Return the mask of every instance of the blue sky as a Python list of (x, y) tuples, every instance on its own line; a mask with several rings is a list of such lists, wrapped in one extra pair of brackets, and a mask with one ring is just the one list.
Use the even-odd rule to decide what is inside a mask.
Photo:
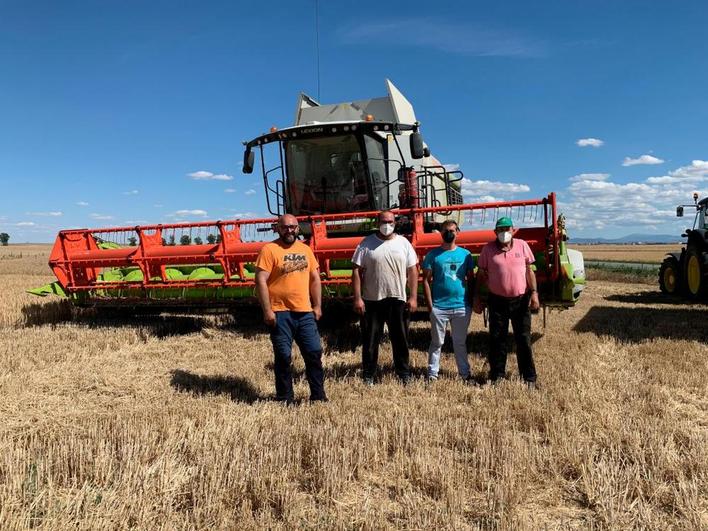
[[(704, 36), (708, 4), (699, 1), (407, 2), (320, 2), (321, 102), (337, 102), (385, 95), (384, 78), (390, 78), (414, 105), (427, 143), (438, 158), (465, 171), (465, 194), (470, 201), (538, 197), (557, 191), (574, 236), (619, 236), (633, 232), (677, 234), (687, 222), (674, 219), (674, 205), (689, 201), (693, 190), (708, 196), (708, 39)], [(141, 1), (0, 1), (0, 231), (11, 233), (12, 242), (52, 241), (58, 229), (191, 219), (223, 219), (265, 212), (262, 184), (256, 174), (241, 174), (242, 143), (274, 126), (291, 125), (298, 92), (317, 97), (313, 0), (281, 2)]]

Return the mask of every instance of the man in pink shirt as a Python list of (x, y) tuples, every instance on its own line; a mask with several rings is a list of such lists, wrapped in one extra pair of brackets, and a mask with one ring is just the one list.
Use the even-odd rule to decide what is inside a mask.
[(540, 306), (537, 290), (536, 277), (530, 265), (535, 261), (533, 253), (527, 243), (523, 240), (513, 237), (513, 224), (511, 218), (503, 217), (497, 221), (495, 229), (496, 239), (484, 246), (479, 257), (477, 278), (474, 301), (474, 312), (481, 313), (483, 308), (479, 298), (479, 287), (485, 283), (488, 287), (488, 299), (490, 332), (489, 377), (492, 383), (505, 376), (507, 355), (506, 344), (509, 322), (511, 321), (516, 346), (518, 367), (520, 375), (529, 388), (536, 388), (536, 373), (532, 355), (531, 338), (531, 310), (537, 310)]

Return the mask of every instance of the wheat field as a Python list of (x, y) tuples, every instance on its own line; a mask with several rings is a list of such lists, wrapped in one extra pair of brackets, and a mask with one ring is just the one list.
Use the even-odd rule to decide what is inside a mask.
[[(540, 318), (534, 320), (534, 348), (541, 389), (529, 392), (516, 379), (515, 357), (510, 356), (510, 379), (497, 387), (471, 387), (458, 382), (448, 344), (439, 381), (428, 388), (423, 381), (429, 332), (425, 320), (412, 323), (411, 338), (415, 384), (402, 388), (392, 375), (390, 346), (382, 345), (383, 382), (370, 389), (359, 383), (358, 328), (341, 309), (330, 309), (322, 324), (329, 403), (285, 407), (271, 401), (273, 381), (269, 340), (253, 307), (233, 316), (174, 316), (111, 319), (87, 312), (74, 313), (57, 299), (36, 299), (22, 291), (52, 279), (45, 266), (48, 248), (9, 246), (0, 251), (0, 529), (264, 529), (318, 528), (323, 529), (707, 529), (708, 525), (708, 307), (661, 297), (654, 286), (602, 281), (592, 282), (576, 308), (549, 316), (545, 331)], [(480, 316), (474, 316), (469, 338), (475, 375), (481, 383), (487, 370), (481, 357), (487, 338)], [(307, 398), (302, 361), (295, 355), (296, 395)]]
[(653, 263), (660, 264), (667, 253), (678, 252), (681, 250), (681, 244), (677, 243), (675, 244), (645, 244), (639, 245), (617, 244), (589, 245), (572, 245), (572, 247), (582, 252), (586, 260), (594, 260), (628, 262)]

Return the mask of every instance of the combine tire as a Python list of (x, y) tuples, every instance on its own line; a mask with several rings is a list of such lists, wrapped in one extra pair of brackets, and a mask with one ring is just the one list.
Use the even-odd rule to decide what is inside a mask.
[(673, 295), (677, 293), (681, 284), (681, 277), (679, 265), (679, 261), (674, 256), (665, 258), (661, 265), (659, 272), (659, 286), (662, 292), (666, 294)]
[(687, 249), (685, 257), (684, 276), (685, 281), (684, 285), (687, 296), (692, 299), (697, 299), (708, 293), (708, 282), (706, 278), (706, 268), (703, 264), (703, 259), (701, 251), (692, 246)]

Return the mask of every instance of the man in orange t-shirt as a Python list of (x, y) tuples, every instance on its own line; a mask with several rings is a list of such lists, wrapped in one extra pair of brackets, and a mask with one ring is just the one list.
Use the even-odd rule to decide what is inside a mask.
[(323, 370), (321, 361), (322, 349), (316, 322), (321, 317), (321, 287), (318, 263), (310, 247), (297, 240), (299, 226), (295, 216), (287, 214), (279, 218), (276, 227), (279, 238), (263, 246), (256, 262), (256, 286), (258, 298), (264, 313), (264, 321), (271, 331), (270, 336), (274, 351), (274, 363), (276, 399), (290, 404), (294, 403), (294, 397), (291, 365), (292, 345), (293, 339), (297, 343), (305, 362), (306, 375), (310, 388), (310, 401), (326, 401)]

